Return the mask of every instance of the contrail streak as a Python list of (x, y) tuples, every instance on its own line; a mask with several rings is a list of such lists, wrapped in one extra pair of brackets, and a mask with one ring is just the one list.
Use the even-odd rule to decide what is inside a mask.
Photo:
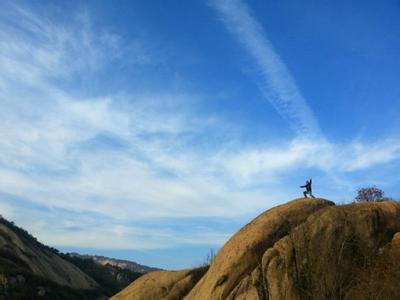
[(324, 139), (315, 116), (302, 95), (295, 81), (284, 63), (274, 49), (262, 27), (254, 17), (246, 4), (239, 0), (211, 0), (211, 6), (215, 8), (221, 16), (223, 22), (229, 31), (235, 35), (243, 46), (255, 60), (261, 71), (261, 79), (258, 83), (264, 96), (273, 106), (283, 118), (287, 120), (293, 130), (301, 136)]

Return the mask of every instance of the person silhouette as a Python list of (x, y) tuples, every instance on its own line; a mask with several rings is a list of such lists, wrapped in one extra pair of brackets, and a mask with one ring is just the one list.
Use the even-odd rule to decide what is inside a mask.
[(308, 180), (306, 180), (306, 184), (302, 186), (299, 187), (302, 188), (306, 188), (306, 191), (303, 192), (305, 198), (309, 198), (307, 196), (307, 194), (311, 196), (312, 198), (316, 198), (312, 195), (312, 180), (311, 178)]

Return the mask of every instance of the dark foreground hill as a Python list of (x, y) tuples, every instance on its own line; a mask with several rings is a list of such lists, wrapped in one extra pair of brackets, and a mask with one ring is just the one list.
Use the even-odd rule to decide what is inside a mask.
[(81, 257), (60, 253), (56, 249), (43, 245), (25, 230), (0, 217), (0, 299), (10, 299), (14, 300), (21, 299), (105, 299), (121, 290), (134, 280), (142, 275), (142, 272), (135, 272), (122, 266), (107, 264), (103, 265), (88, 257)]
[(322, 199), (298, 199), (266, 211), (236, 233), (223, 247), (214, 258), (208, 268), (174, 271), (159, 271), (144, 275), (111, 299), (117, 300), (128, 299), (316, 299), (400, 299), (400, 203), (392, 201), (361, 203), (337, 206), (332, 202)]
[(39, 296), (45, 297), (45, 299), (79, 299), (81, 298), (99, 296), (97, 292), (99, 285), (91, 278), (77, 267), (63, 259), (50, 248), (40, 243), (32, 236), (27, 232), (2, 218), (0, 220), (0, 294), (2, 299), (34, 299)]

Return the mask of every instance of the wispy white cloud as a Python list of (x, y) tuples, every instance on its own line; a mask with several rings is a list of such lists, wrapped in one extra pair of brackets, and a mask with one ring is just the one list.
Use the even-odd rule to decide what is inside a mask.
[(253, 15), (248, 6), (240, 0), (213, 0), (209, 2), (218, 12), (227, 28), (235, 35), (243, 46), (254, 59), (261, 72), (261, 78), (259, 83), (261, 90), (265, 97), (298, 134), (318, 138), (323, 138), (316, 118), (308, 105), (296, 83), (279, 54), (275, 51), (273, 46), (262, 27)]
[(171, 248), (179, 244), (201, 244), (205, 242), (212, 244), (221, 244), (229, 238), (229, 233), (223, 233), (207, 230), (189, 230), (185, 232), (174, 230), (167, 228), (154, 228), (135, 225), (133, 226), (104, 224), (79, 228), (79, 230), (69, 230), (64, 227), (55, 227), (49, 228), (47, 224), (43, 222), (32, 222), (30, 225), (31, 229), (40, 233), (40, 238), (54, 245), (58, 245), (62, 247), (78, 247), (104, 249), (150, 249)]
[(242, 184), (249, 183), (254, 184), (259, 177), (262, 181), (266, 177), (273, 180), (280, 179), (289, 172), (306, 168), (314, 168), (330, 174), (342, 174), (348, 172), (367, 170), (372, 167), (382, 166), (386, 163), (400, 159), (400, 142), (396, 139), (388, 139), (364, 142), (356, 140), (344, 144), (324, 143), (312, 142), (302, 139), (295, 139), (284, 145), (276, 146), (263, 146), (253, 147), (249, 149), (242, 149), (238, 152), (232, 155), (227, 155), (223, 161), (224, 166), (237, 182)]
[[(18, 32), (7, 27), (7, 22), (2, 20), (2, 44), (13, 46), (2, 48), (1, 59), (5, 67), (1, 69), (0, 77), (4, 80), (0, 129), (2, 137), (0, 141), (0, 190), (49, 207), (83, 211), (90, 207), (91, 211), (119, 218), (133, 218), (220, 215), (235, 214), (237, 210), (228, 213), (225, 208), (228, 197), (233, 208), (241, 206), (250, 208), (261, 199), (259, 194), (246, 204), (242, 201), (248, 194), (230, 191), (223, 181), (217, 180), (212, 174), (216, 166), (205, 167), (203, 153), (196, 153), (193, 144), (193, 138), (217, 125), (222, 131), (223, 127), (215, 117), (196, 116), (188, 109), (196, 97), (185, 93), (174, 95), (117, 93), (100, 97), (83, 97), (71, 90), (62, 89), (51, 77), (56, 75), (61, 80), (69, 77), (76, 72), (69, 64), (76, 56), (103, 56), (110, 51), (109, 46), (94, 41), (87, 36), (96, 36), (89, 25), (81, 26), (79, 19), (66, 28), (48, 20), (44, 21), (32, 13), (19, 8), (15, 14), (25, 21), (20, 23)], [(109, 137), (106, 148), (94, 143), (105, 136)], [(117, 141), (123, 144), (123, 149), (116, 149), (113, 144)], [(112, 64), (112, 59), (101, 61), (101, 64)], [(62, 42), (57, 41), (60, 34), (65, 36)], [(213, 201), (213, 205), (203, 205), (205, 201)], [(87, 72), (93, 70), (89, 67), (80, 71)], [(64, 71), (53, 74), (52, 69)], [(30, 38), (26, 36), (25, 31), (30, 32)], [(81, 44), (87, 45), (83, 48), (77, 48)]]
[[(32, 215), (28, 228), (46, 242), (71, 246), (137, 248), (170, 246), (174, 243), (196, 243), (203, 240), (221, 242), (228, 234), (224, 231), (215, 231), (205, 236), (203, 231), (156, 230), (150, 225), (129, 224), (133, 220), (140, 222), (172, 218), (238, 218), (281, 202), (297, 194), (297, 186), (288, 189), (284, 176), (296, 170), (312, 169), (325, 171), (346, 172), (361, 170), (399, 159), (399, 144), (394, 141), (377, 141), (373, 147), (358, 141), (346, 146), (324, 142), (312, 143), (298, 138), (278, 146), (270, 143), (243, 146), (238, 137), (224, 136), (225, 130), (231, 132), (232, 124), (226, 124), (222, 117), (196, 114), (194, 107), (202, 100), (198, 94), (186, 91), (170, 93), (112, 90), (97, 96), (88, 96), (81, 87), (66, 87), (62, 83), (78, 74), (83, 76), (114, 65), (113, 48), (123, 49), (126, 42), (124, 38), (101, 29), (92, 28), (89, 16), (82, 14), (65, 26), (51, 19), (41, 18), (31, 11), (15, 6), (12, 20), (1, 18), (0, 23), (0, 137), (0, 192), (26, 201), (29, 205), (22, 205), (16, 209), (8, 202), (0, 207), (8, 217)], [(320, 134), (316, 121), (283, 64), (273, 51), (258, 24), (254, 23), (245, 9), (245, 16), (228, 21), (236, 32), (243, 25), (251, 40), (251, 48), (260, 65), (274, 71), (265, 71), (265, 78), (274, 94), (272, 101), (281, 113), (288, 118), (301, 134)], [(219, 6), (227, 5), (226, 17), (242, 4), (235, 2), (231, 5), (220, 2)], [(130, 48), (129, 56), (142, 57), (142, 47)], [(131, 60), (132, 68), (144, 63), (146, 59)], [(82, 226), (76, 230), (68, 230), (74, 222)], [(51, 213), (43, 213), (43, 207), (50, 209)], [(215, 137), (216, 142), (210, 145), (209, 140)], [(289, 89), (281, 87), (288, 82)], [(268, 55), (264, 58), (265, 47)]]
[(400, 143), (399, 139), (391, 139), (379, 141), (372, 141), (368, 143), (363, 143), (356, 141), (354, 143), (350, 144), (347, 150), (350, 154), (348, 158), (344, 161), (342, 166), (342, 170), (347, 171), (355, 171), (359, 170), (366, 169), (375, 165), (390, 162), (399, 159), (400, 155)]

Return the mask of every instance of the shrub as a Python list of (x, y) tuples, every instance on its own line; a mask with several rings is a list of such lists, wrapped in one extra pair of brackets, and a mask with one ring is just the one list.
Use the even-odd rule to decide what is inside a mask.
[(361, 188), (357, 190), (357, 196), (355, 197), (355, 201), (360, 202), (370, 202), (383, 200), (384, 198), (383, 199), (384, 192), (380, 189), (376, 187), (368, 187), (364, 188)]
[(203, 261), (200, 266), (201, 267), (206, 267), (210, 266), (213, 261), (216, 254), (214, 250), (212, 249), (211, 248), (205, 257), (204, 257)]

